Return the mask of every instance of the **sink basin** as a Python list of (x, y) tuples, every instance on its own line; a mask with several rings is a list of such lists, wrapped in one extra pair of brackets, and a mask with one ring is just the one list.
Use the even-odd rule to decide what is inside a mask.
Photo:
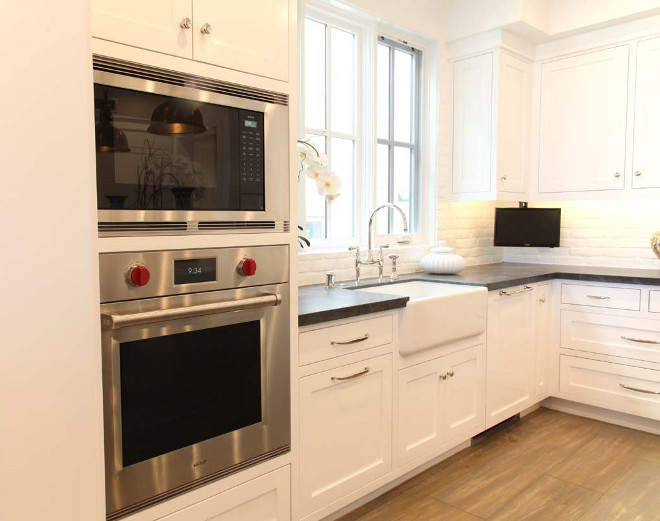
[(487, 308), (487, 288), (480, 287), (421, 281), (412, 281), (359, 289), (357, 291), (409, 297), (408, 305), (400, 310), (399, 331), (399, 350), (402, 355), (407, 356), (451, 342), (481, 334), (486, 330)]

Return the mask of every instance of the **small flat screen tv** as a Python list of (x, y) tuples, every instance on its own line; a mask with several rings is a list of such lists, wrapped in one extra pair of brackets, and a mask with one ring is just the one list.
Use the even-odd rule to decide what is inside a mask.
[(561, 208), (496, 208), (495, 217), (494, 246), (528, 247), (559, 247), (560, 241)]

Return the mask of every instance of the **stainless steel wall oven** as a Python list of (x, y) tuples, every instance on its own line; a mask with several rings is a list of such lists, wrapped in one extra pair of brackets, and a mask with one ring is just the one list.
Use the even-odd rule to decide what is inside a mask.
[(262, 246), (257, 247), (105, 254), (100, 254), (103, 382), (106, 479), (106, 502), (108, 519), (115, 519), (288, 451), (290, 442), (288, 246)]
[(104, 57), (94, 56), (94, 73), (97, 199), (100, 232), (106, 235), (267, 231), (285, 231), (289, 220), (288, 97), (282, 94)]

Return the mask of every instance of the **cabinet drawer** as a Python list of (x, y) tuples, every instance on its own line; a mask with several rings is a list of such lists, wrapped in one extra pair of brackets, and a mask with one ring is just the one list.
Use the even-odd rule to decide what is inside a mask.
[(393, 315), (388, 315), (355, 322), (306, 331), (299, 334), (299, 365), (305, 365), (324, 360), (341, 356), (350, 353), (391, 343), (393, 338)]
[(290, 467), (286, 466), (241, 485), (159, 519), (163, 521), (239, 521), (243, 520), (264, 521), (281, 521), (290, 520)]
[(594, 286), (570, 284), (562, 284), (561, 300), (562, 304), (571, 304), (605, 308), (640, 311), (641, 290), (632, 288), (619, 288), (599, 286)]
[(561, 315), (561, 347), (566, 348), (633, 359), (660, 363), (660, 321), (600, 314), (562, 310)]
[(660, 291), (652, 290), (649, 294), (649, 312), (656, 313), (660, 313)]
[(658, 420), (660, 420), (660, 371), (563, 355), (560, 358), (560, 392), (563, 397), (583, 403)]

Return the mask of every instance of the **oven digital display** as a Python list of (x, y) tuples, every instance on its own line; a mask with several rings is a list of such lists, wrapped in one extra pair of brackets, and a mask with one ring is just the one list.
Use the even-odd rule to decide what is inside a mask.
[(196, 259), (174, 260), (174, 285), (188, 284), (195, 283), (217, 281), (217, 260), (214, 256), (213, 258)]

